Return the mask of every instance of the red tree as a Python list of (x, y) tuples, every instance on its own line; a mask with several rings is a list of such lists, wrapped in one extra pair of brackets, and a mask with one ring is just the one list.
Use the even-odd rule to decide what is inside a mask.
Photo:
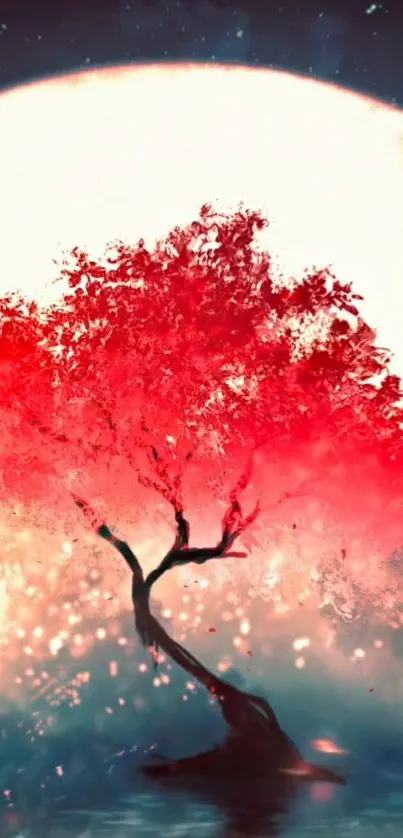
[[(27, 638), (40, 645), (43, 626), (52, 623), (42, 655), (56, 654), (64, 640), (57, 621), (67, 618), (66, 638), (78, 619), (84, 618), (80, 644), (73, 651), (87, 650), (85, 630), (91, 616), (110, 614), (118, 621), (121, 608), (106, 593), (96, 610), (85, 586), (88, 556), (80, 543), (80, 561), (74, 555), (72, 533), (84, 537), (77, 506), (91, 517), (92, 527), (126, 559), (134, 576), (132, 592), (137, 630), (143, 641), (159, 647), (202, 685), (214, 691), (231, 732), (227, 741), (195, 762), (221, 774), (225, 765), (282, 771), (335, 780), (343, 779), (307, 764), (281, 728), (267, 700), (237, 689), (210, 671), (169, 635), (148, 608), (151, 585), (170, 567), (217, 558), (217, 586), (224, 559), (253, 547), (254, 556), (238, 564), (237, 575), (245, 574), (244, 599), (259, 588), (262, 598), (280, 591), (289, 603), (311, 593), (311, 573), (329, 557), (333, 571), (325, 595), (350, 606), (351, 596), (370, 597), (385, 618), (394, 621), (400, 605), (399, 590), (386, 580), (382, 561), (402, 540), (403, 455), (399, 379), (388, 374), (388, 353), (375, 346), (375, 334), (358, 314), (359, 298), (326, 270), (312, 272), (301, 278), (275, 279), (268, 254), (258, 247), (258, 234), (267, 224), (260, 214), (241, 210), (228, 218), (205, 206), (195, 224), (174, 231), (149, 251), (143, 242), (131, 247), (116, 243), (98, 263), (77, 249), (67, 257), (60, 274), (69, 285), (59, 304), (43, 308), (12, 294), (0, 300), (0, 406), (2, 426), (0, 457), (2, 519), (17, 536), (44, 532), (35, 545), (13, 542), (1, 568), (0, 610), (8, 593), (13, 638), (20, 638), (24, 655), (34, 654)], [(167, 500), (175, 509), (177, 531), (174, 545), (158, 568), (147, 575), (126, 541), (118, 539), (109, 523), (120, 523), (130, 541), (139, 545), (168, 508)], [(214, 546), (200, 549), (189, 546), (184, 504), (204, 532), (223, 518), (222, 533), (195, 533), (195, 542)], [(112, 593), (119, 586), (108, 554), (94, 558)], [(54, 557), (53, 533), (70, 535), (64, 558)], [(243, 519), (237, 496), (241, 489), (250, 494), (251, 518)], [(245, 459), (255, 465), (232, 491)], [(7, 658), (7, 634), (0, 636), (3, 663)], [(187, 760), (169, 766), (179, 773), (190, 765)], [(66, 612), (54, 605), (69, 592)], [(267, 814), (267, 787), (263, 788), (263, 811)], [(225, 503), (226, 515), (217, 515), (219, 503)], [(166, 774), (166, 766), (156, 766), (154, 774)], [(260, 499), (260, 517), (255, 517), (257, 495)]]
[[(253, 490), (263, 497), (260, 527), (246, 544), (286, 543), (284, 563), (299, 563), (305, 575), (325, 552), (338, 553), (355, 539), (352, 568), (370, 546), (373, 564), (365, 554), (368, 588), (378, 589), (379, 559), (401, 541), (400, 500), (403, 487), (400, 382), (387, 371), (388, 353), (375, 347), (375, 334), (358, 314), (359, 297), (326, 270), (311, 272), (301, 279), (274, 279), (269, 255), (258, 247), (257, 236), (267, 223), (260, 214), (240, 209), (234, 216), (223, 216), (204, 206), (197, 221), (183, 229), (175, 229), (151, 251), (141, 241), (131, 248), (120, 243), (111, 246), (102, 262), (92, 261), (84, 251), (74, 250), (60, 270), (69, 287), (59, 304), (43, 309), (14, 295), (2, 299), (0, 345), (2, 442), (0, 460), (3, 509), (29, 514), (31, 523), (68, 527), (73, 520), (72, 492), (104, 504), (113, 520), (137, 521), (144, 515), (147, 457), (152, 441), (167, 464), (177, 467), (191, 450), (194, 464), (188, 476), (188, 497), (203, 526), (213, 512), (206, 499), (216, 503), (226, 494), (243, 457), (257, 450), (258, 468)], [(299, 548), (290, 545), (291, 526), (298, 517)], [(326, 542), (316, 525), (319, 519), (326, 530)], [(292, 501), (278, 508), (280, 499)], [(153, 519), (160, 509), (150, 508)]]

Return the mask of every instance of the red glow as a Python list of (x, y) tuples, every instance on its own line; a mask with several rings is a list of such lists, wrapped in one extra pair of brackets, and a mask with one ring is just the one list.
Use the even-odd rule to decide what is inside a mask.
[(331, 784), (327, 783), (317, 784), (319, 783), (314, 783), (311, 792), (313, 800), (317, 802), (326, 802), (330, 801), (333, 797), (335, 792), (334, 788)]
[(341, 748), (335, 743), (330, 740), (324, 739), (317, 739), (312, 741), (312, 745), (316, 750), (322, 753), (337, 755), (344, 755), (348, 752)]

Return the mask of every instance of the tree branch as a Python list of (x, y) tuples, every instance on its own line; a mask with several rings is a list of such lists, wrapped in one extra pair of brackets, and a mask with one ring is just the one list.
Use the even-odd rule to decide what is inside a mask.
[(222, 536), (217, 545), (212, 547), (190, 548), (189, 543), (190, 528), (189, 523), (184, 517), (179, 498), (181, 499), (181, 472), (176, 476), (175, 480), (171, 482), (157, 452), (152, 448), (152, 456), (157, 465), (158, 474), (164, 481), (163, 487), (155, 481), (150, 481), (151, 485), (168, 498), (175, 511), (176, 533), (173, 545), (160, 563), (145, 579), (139, 561), (127, 543), (116, 537), (109, 528), (94, 512), (88, 503), (76, 494), (72, 495), (75, 504), (82, 512), (93, 530), (116, 549), (127, 563), (133, 575), (132, 584), (132, 597), (135, 614), (136, 628), (143, 645), (159, 642), (150, 632), (150, 627), (155, 627), (150, 621), (150, 614), (144, 621), (144, 604), (148, 605), (151, 588), (156, 581), (169, 570), (176, 566), (182, 566), (190, 563), (203, 564), (211, 559), (220, 558), (247, 557), (246, 553), (231, 550), (232, 545), (241, 532), (255, 520), (259, 511), (258, 503), (248, 517), (243, 518), (242, 511), (237, 495), (248, 485), (251, 474), (251, 462), (248, 462), (247, 468), (230, 494), (230, 504), (222, 523)]
[[(230, 692), (239, 692), (204, 667), (191, 653), (170, 637), (150, 611), (149, 604), (149, 595), (153, 581), (151, 572), (145, 581), (141, 566), (136, 555), (126, 542), (116, 537), (85, 500), (73, 494), (73, 498), (76, 505), (81, 511), (93, 530), (102, 538), (114, 547), (125, 560), (133, 574), (132, 595), (136, 629), (143, 643), (147, 642), (161, 648), (185, 671), (210, 692), (227, 712), (227, 706), (223, 703)], [(176, 515), (178, 533), (174, 543), (183, 545), (184, 554), (189, 553), (186, 549), (188, 529), (183, 525), (188, 524), (180, 513)], [(250, 699), (256, 704), (260, 706), (263, 714), (269, 716), (272, 724), (277, 724), (276, 718), (267, 702), (263, 699), (250, 694)], [(209, 550), (217, 552), (217, 548), (200, 548), (198, 552), (203, 553)], [(203, 561), (215, 556), (208, 555)], [(166, 567), (159, 576), (169, 568)]]
[[(258, 515), (258, 507), (244, 520), (237, 493), (246, 486), (244, 474), (231, 494), (231, 503), (223, 521), (223, 536), (216, 548), (199, 548), (197, 559), (188, 548), (189, 526), (181, 512), (176, 513), (177, 533), (173, 546), (159, 567), (144, 580), (143, 571), (136, 556), (127, 543), (115, 537), (107, 525), (101, 522), (87, 502), (73, 494), (74, 501), (97, 534), (113, 546), (125, 560), (132, 572), (132, 597), (136, 629), (142, 641), (163, 649), (170, 658), (214, 696), (231, 731), (225, 742), (200, 758), (216, 766), (218, 760), (226, 753), (228, 767), (233, 766), (234, 756), (241, 754), (246, 768), (256, 768), (266, 774), (275, 771), (293, 772), (302, 770), (305, 778), (345, 784), (345, 779), (329, 770), (307, 764), (294, 744), (282, 729), (269, 702), (260, 696), (242, 691), (215, 675), (182, 646), (170, 637), (150, 611), (149, 596), (152, 585), (182, 554), (184, 561), (206, 561), (219, 555), (229, 555), (228, 548), (239, 534)], [(184, 760), (188, 770), (200, 770), (200, 762), (197, 757), (192, 760)]]
[[(183, 566), (189, 563), (203, 564), (211, 559), (222, 558), (246, 558), (247, 553), (239, 551), (231, 551), (231, 547), (236, 539), (256, 518), (259, 512), (259, 502), (251, 513), (244, 518), (238, 498), (239, 492), (245, 489), (250, 481), (252, 470), (252, 457), (247, 465), (236, 486), (230, 493), (230, 504), (222, 522), (222, 535), (220, 541), (213, 547), (190, 548), (188, 544), (189, 538), (189, 525), (181, 509), (175, 511), (175, 518), (177, 525), (177, 535), (174, 544), (157, 567), (146, 577), (146, 584), (150, 590), (153, 584), (165, 573), (176, 566)], [(172, 485), (168, 491), (173, 492)], [(177, 484), (180, 492), (180, 483)], [(186, 534), (184, 539), (181, 534)]]

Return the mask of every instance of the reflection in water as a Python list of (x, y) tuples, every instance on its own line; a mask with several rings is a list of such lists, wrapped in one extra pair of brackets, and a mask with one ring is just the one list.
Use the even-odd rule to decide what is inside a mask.
[[(162, 794), (140, 786), (138, 790), (114, 805), (105, 806), (97, 799), (96, 808), (66, 811), (52, 818), (51, 822), (43, 820), (30, 823), (30, 831), (11, 831), (11, 827), (3, 834), (40, 838), (105, 838), (112, 835), (116, 838), (131, 838), (144, 835), (148, 838), (180, 838), (191, 833), (200, 838), (236, 838), (241, 834), (228, 823), (228, 819), (222, 809), (191, 795), (186, 795), (177, 790), (169, 794)], [(361, 838), (380, 838), (386, 834), (392, 838), (401, 838), (403, 822), (403, 803), (401, 793), (402, 775), (399, 784), (396, 780), (394, 793), (378, 797), (373, 787), (374, 797), (369, 791), (366, 799), (360, 801), (360, 806), (344, 809), (344, 800), (334, 798), (331, 805), (325, 801), (320, 805), (312, 803), (303, 792), (294, 802), (293, 811), (276, 819), (276, 824), (264, 823), (258, 835), (265, 838), (278, 834), (286, 838), (304, 838), (308, 836), (344, 838), (353, 834)]]
[[(176, 806), (172, 802), (172, 797), (164, 803), (162, 798), (145, 794), (141, 800), (133, 797), (129, 798), (117, 812), (80, 813), (73, 816), (69, 815), (61, 821), (66, 832), (62, 834), (69, 838), (85, 838), (104, 838), (112, 833), (115, 838), (131, 838), (136, 835), (158, 838), (163, 834), (165, 838), (177, 838), (191, 834), (199, 838), (221, 838), (225, 836), (235, 838), (239, 833), (229, 830), (223, 814), (218, 810), (194, 800), (183, 801), (182, 805)], [(285, 838), (307, 838), (313, 836), (320, 838), (349, 838), (353, 835), (359, 838), (381, 838), (385, 833), (392, 838), (400, 838), (402, 833), (403, 817), (402, 804), (393, 806), (373, 800), (364, 810), (346, 815), (332, 816), (314, 815), (311, 809), (309, 819), (300, 814), (298, 818), (289, 818), (287, 822), (283, 822), (281, 834)], [(263, 838), (274, 834), (267, 825), (259, 834)], [(60, 838), (55, 829), (54, 833), (50, 833), (45, 838)]]

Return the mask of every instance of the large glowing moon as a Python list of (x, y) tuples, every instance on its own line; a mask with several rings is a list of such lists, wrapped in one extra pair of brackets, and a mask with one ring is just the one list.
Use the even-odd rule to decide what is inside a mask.
[(403, 294), (403, 112), (335, 87), (282, 73), (242, 68), (161, 65), (136, 68), (112, 68), (48, 80), (6, 92), (0, 97), (0, 144), (3, 163), (0, 190), (1, 239), (0, 258), (0, 291), (19, 288), (36, 297), (57, 293), (44, 286), (57, 272), (52, 260), (59, 257), (63, 249), (81, 245), (99, 254), (107, 242), (117, 237), (134, 242), (140, 235), (148, 240), (194, 218), (202, 204), (211, 201), (228, 208), (242, 201), (265, 212), (273, 223), (267, 235), (280, 267), (288, 271), (303, 271), (305, 267), (331, 265), (342, 280), (352, 281), (367, 300), (362, 313), (378, 330), (379, 342), (395, 351), (394, 370), (403, 375), (403, 340), (401, 329)]

